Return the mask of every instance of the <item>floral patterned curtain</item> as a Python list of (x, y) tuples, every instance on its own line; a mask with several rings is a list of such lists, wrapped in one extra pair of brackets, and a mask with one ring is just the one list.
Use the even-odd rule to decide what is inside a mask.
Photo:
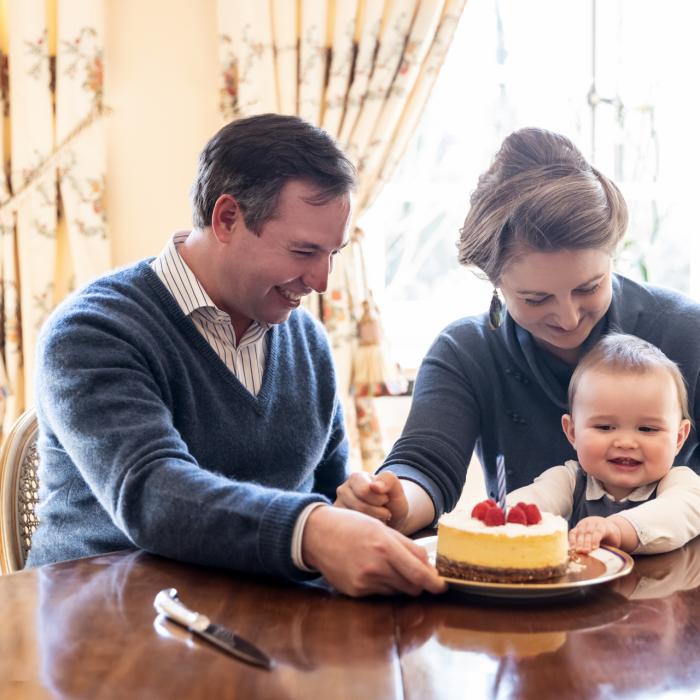
[(38, 333), (48, 314), (67, 292), (110, 268), (110, 248), (103, 205), (105, 170), (105, 148), (99, 122), (103, 112), (102, 93), (103, 0), (10, 0), (3, 5), (1, 58), (3, 74), (0, 116), (5, 135), (9, 133), (9, 152), (3, 143), (0, 183), (0, 389), (2, 393), (0, 412), (4, 433), (27, 406), (33, 403), (34, 350)]
[[(270, 111), (294, 114), (327, 129), (356, 163), (360, 179), (354, 215), (356, 219), (369, 207), (397, 165), (429, 95), (467, 0), (316, 0), (252, 2), (248, 0), (219, 0), (220, 59), (222, 67), (221, 112), (228, 119)], [(358, 438), (364, 469), (373, 470), (384, 456), (372, 392), (349, 399), (353, 359), (358, 347), (357, 321), (370, 290), (365, 289), (361, 253), (361, 234), (356, 230), (353, 247), (341, 257), (321, 304), (322, 317), (331, 338), (342, 385), (346, 391), (346, 414), (350, 432)]]

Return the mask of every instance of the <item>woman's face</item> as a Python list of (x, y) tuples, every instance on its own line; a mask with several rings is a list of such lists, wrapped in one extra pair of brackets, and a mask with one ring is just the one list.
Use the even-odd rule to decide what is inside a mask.
[(578, 359), (580, 347), (596, 324), (608, 310), (612, 294), (611, 278), (612, 260), (608, 252), (599, 248), (550, 252), (528, 252), (516, 258), (501, 275), (500, 286), (510, 314), (515, 321), (532, 335), (539, 345), (568, 362), (575, 363)]

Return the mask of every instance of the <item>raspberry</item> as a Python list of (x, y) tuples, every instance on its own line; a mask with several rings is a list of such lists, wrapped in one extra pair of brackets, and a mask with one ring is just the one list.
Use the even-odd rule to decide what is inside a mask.
[(517, 505), (509, 509), (506, 521), (512, 523), (516, 523), (524, 525), (528, 524), (526, 513), (519, 505)]
[(471, 517), (481, 520), (483, 523), (485, 516), (486, 512), (491, 508), (497, 506), (497, 504), (494, 500), (489, 498), (476, 504), (473, 508), (471, 513)]
[(530, 525), (539, 523), (542, 519), (542, 517), (538, 507), (534, 504), (525, 504), (525, 512), (527, 519), (527, 524)]
[(524, 511), (526, 510), (527, 504), (523, 502), (519, 502), (515, 505), (520, 508)]
[(484, 501), (476, 504), (472, 510), (471, 517), (483, 521), (487, 511), (489, 510), (490, 506), (487, 502)]
[(499, 506), (495, 505), (488, 510), (485, 516), (484, 521), (485, 525), (490, 526), (505, 525), (505, 517), (503, 512)]

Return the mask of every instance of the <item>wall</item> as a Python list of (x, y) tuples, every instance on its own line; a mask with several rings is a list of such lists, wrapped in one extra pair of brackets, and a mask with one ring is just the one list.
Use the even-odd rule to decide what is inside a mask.
[(188, 192), (195, 171), (197, 155), (206, 141), (222, 124), (218, 111), (219, 70), (217, 52), (216, 0), (107, 0), (105, 12), (105, 104), (114, 111), (106, 120), (107, 154), (107, 205), (113, 243), (113, 262), (118, 266), (159, 252), (170, 233), (177, 229), (188, 228), (191, 223)]

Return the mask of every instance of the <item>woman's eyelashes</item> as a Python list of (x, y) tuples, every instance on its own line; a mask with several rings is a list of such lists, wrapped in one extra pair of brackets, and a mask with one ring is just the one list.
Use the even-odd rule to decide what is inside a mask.
[[(591, 295), (597, 292), (600, 287), (599, 283), (591, 287), (575, 289), (573, 293), (577, 295)], [(532, 306), (539, 306), (550, 300), (553, 296), (549, 295), (539, 299), (535, 299), (527, 298), (524, 299), (525, 303)]]

